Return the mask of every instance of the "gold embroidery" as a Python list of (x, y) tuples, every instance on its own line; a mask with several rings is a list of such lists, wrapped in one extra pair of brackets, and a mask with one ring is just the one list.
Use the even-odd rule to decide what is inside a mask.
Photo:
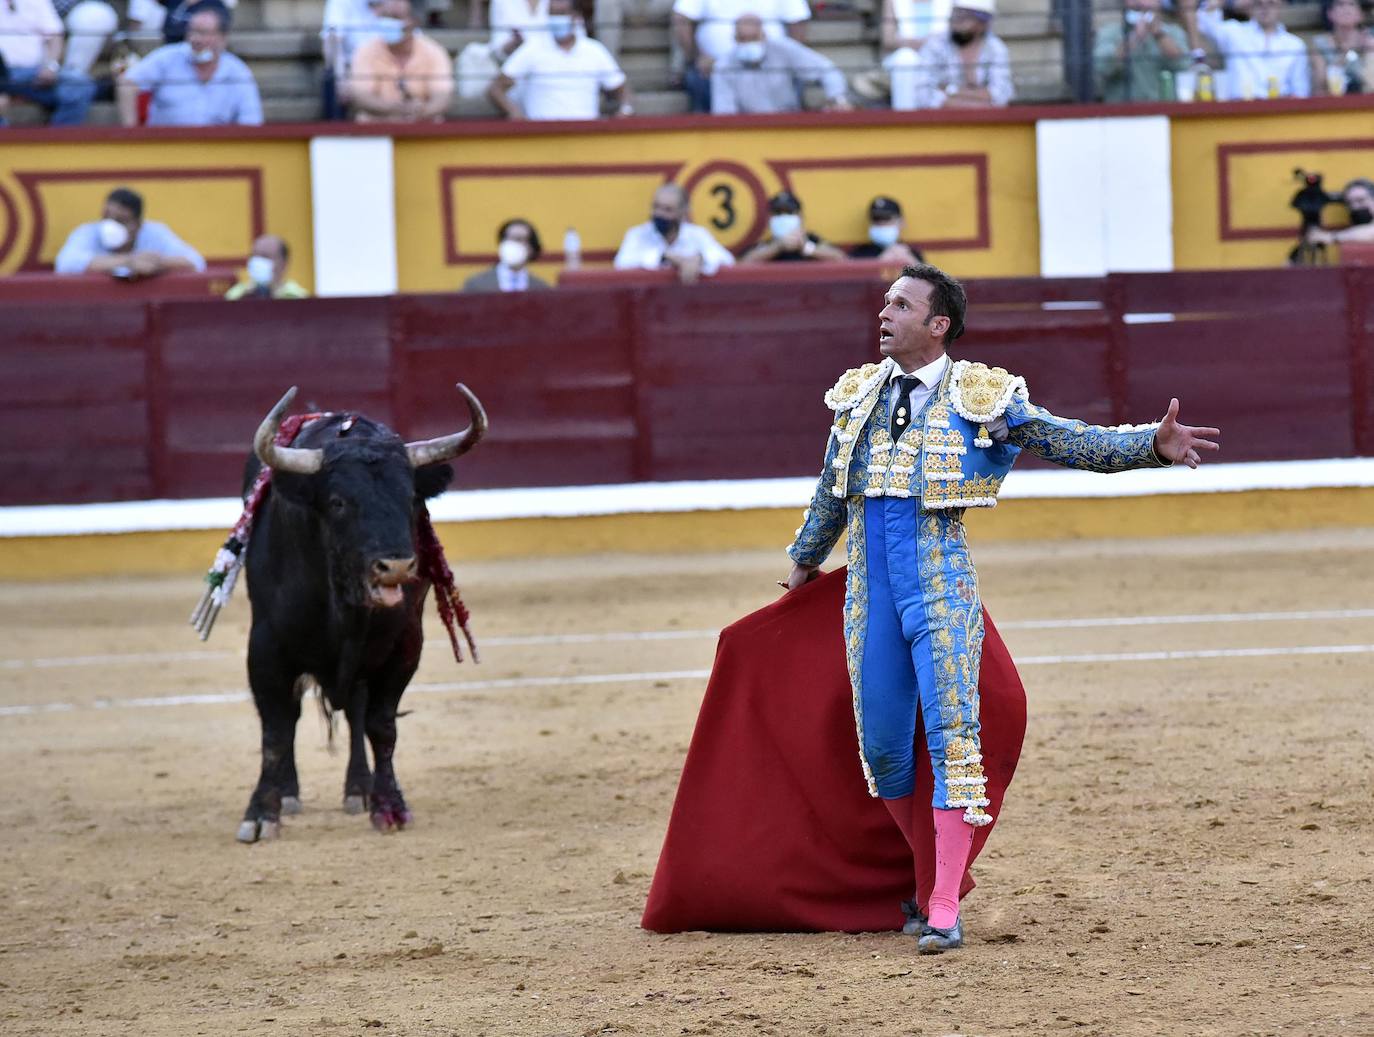
[(869, 363), (859, 368), (847, 370), (830, 390), (825, 394), (824, 401), (827, 407), (833, 410), (845, 409), (857, 403), (866, 393), (862, 392), (870, 381), (878, 374), (880, 364)]

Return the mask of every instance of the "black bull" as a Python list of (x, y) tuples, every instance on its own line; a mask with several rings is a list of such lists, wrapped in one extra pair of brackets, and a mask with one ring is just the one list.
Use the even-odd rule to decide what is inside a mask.
[[(259, 426), (245, 479), (250, 487), (261, 463), (273, 468), (271, 487), (256, 517), (244, 564), (252, 612), (247, 659), (249, 679), (262, 727), (262, 769), (236, 837), (244, 843), (278, 835), (281, 815), (301, 809), (293, 743), (304, 689), (314, 680), (331, 709), (344, 712), (351, 731), (343, 804), (351, 814), (370, 808), (373, 825), (384, 832), (402, 828), (412, 820), (393, 768), (398, 704), (419, 663), (423, 642), (422, 609), (430, 584), (418, 575), (415, 526), (424, 500), (443, 492), (453, 473), (447, 462), (473, 448), (486, 432), (487, 421), (478, 398), (459, 384), (472, 416), (469, 428), (448, 437), (408, 444), (381, 424), (359, 416), (331, 415), (306, 424), (289, 447), (274, 443), (280, 422), (296, 391), (290, 390)], [(363, 739), (371, 742), (374, 768), (369, 770)]]

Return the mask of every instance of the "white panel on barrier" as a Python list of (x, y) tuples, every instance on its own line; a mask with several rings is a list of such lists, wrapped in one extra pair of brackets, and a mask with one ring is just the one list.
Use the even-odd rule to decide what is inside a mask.
[(1042, 276), (1098, 276), (1115, 271), (1165, 271), (1173, 269), (1170, 125), (1166, 116), (1045, 120), (1037, 122), (1037, 156)]
[(398, 287), (393, 148), (390, 137), (320, 137), (310, 141), (316, 294), (320, 296), (381, 295), (396, 293)]

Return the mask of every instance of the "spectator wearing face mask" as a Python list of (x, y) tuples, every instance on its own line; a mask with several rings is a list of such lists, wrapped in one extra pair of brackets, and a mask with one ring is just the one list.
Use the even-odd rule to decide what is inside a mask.
[[(507, 59), (488, 91), (491, 100), (511, 119), (551, 120), (587, 120), (599, 117), (602, 92), (611, 98), (617, 115), (630, 115), (634, 110), (627, 99), (627, 78), (604, 45), (586, 36), (581, 17), (575, 14), (571, 0), (550, 0), (546, 34), (535, 33)], [(518, 84), (521, 92), (519, 102), (510, 93)]]
[(1098, 30), (1094, 44), (1094, 66), (1100, 92), (1104, 101), (1111, 103), (1164, 100), (1161, 82), (1161, 72), (1179, 72), (1189, 64), (1187, 37), (1182, 29), (1165, 22), (1160, 13), (1160, 0), (1127, 0), (1121, 17)]
[(498, 261), (494, 266), (467, 279), (463, 287), (464, 292), (482, 293), (497, 292), (512, 292), (549, 289), (549, 284), (527, 270), (528, 263), (538, 260), (542, 254), (542, 245), (537, 230), (528, 220), (516, 218), (505, 221), (498, 230)]
[(1364, 9), (1360, 0), (1333, 0), (1327, 11), (1332, 31), (1312, 38), (1312, 80), (1315, 93), (1339, 96), (1374, 92), (1374, 34), (1364, 24)]
[(850, 110), (846, 80), (833, 61), (789, 37), (767, 38), (762, 20), (755, 14), (744, 14), (735, 22), (735, 46), (713, 65), (711, 76), (711, 114), (767, 114), (798, 111), (804, 108), (802, 88), (811, 83), (821, 83), (826, 96), (825, 110)]
[(63, 274), (106, 273), (122, 279), (137, 279), (175, 271), (204, 271), (205, 263), (202, 257), (163, 223), (143, 220), (144, 203), (141, 196), (128, 188), (117, 188), (106, 197), (101, 220), (80, 225), (72, 231), (55, 260), (55, 273)]
[(301, 286), (286, 276), (289, 259), (289, 248), (285, 240), (276, 235), (266, 234), (254, 240), (252, 252), (246, 263), (246, 279), (237, 283), (228, 290), (224, 298), (231, 301), (247, 298), (278, 299), (302, 299), (308, 297), (308, 292)]
[(732, 265), (735, 259), (704, 227), (688, 222), (688, 199), (682, 188), (675, 184), (665, 184), (657, 189), (652, 197), (650, 221), (630, 228), (626, 233), (614, 261), (614, 267), (621, 270), (673, 268), (682, 283), (695, 283), (701, 276), (713, 276), (720, 267)]
[(217, 0), (205, 0), (188, 8), (186, 42), (165, 45), (154, 50), (120, 77), (116, 94), (121, 122), (127, 128), (138, 125), (138, 95), (142, 90), (151, 93), (147, 124), (153, 126), (261, 125), (264, 118), (256, 80), (245, 63), (226, 49), (230, 18), (228, 9)]
[(852, 248), (849, 253), (850, 259), (874, 259), (901, 265), (917, 265), (925, 261), (919, 248), (902, 242), (901, 237), (904, 226), (901, 206), (895, 199), (885, 196), (877, 196), (871, 201), (868, 212), (869, 241)]
[(1348, 210), (1350, 222), (1349, 226), (1334, 230), (1312, 228), (1306, 237), (1309, 244), (1374, 243), (1374, 181), (1361, 177), (1349, 182), (1343, 190), (1341, 198)]
[(948, 33), (929, 37), (918, 52), (906, 48), (893, 53), (889, 66), (893, 110), (905, 110), (940, 108), (981, 108), (1007, 106), (1014, 95), (1008, 46), (990, 30), (995, 14), (995, 0), (958, 0), (950, 13)]
[(783, 190), (769, 200), (769, 238), (754, 246), (739, 259), (741, 263), (818, 260), (843, 261), (848, 259), (844, 252), (805, 229), (802, 217), (802, 203), (791, 191)]
[(416, 28), (418, 0), (384, 0), (377, 8), (376, 35), (362, 43), (355, 53), (348, 81), (355, 120), (362, 122), (382, 121), (401, 122), (437, 121), (443, 117), (453, 93), (454, 81), (452, 62), (446, 50)]

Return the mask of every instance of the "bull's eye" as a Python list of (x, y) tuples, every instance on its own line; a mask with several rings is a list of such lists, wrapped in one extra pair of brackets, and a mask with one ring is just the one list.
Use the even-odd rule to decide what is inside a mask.
[(347, 503), (343, 498), (337, 495), (332, 495), (329, 499), (329, 507), (332, 513), (336, 515), (342, 515), (347, 509)]

